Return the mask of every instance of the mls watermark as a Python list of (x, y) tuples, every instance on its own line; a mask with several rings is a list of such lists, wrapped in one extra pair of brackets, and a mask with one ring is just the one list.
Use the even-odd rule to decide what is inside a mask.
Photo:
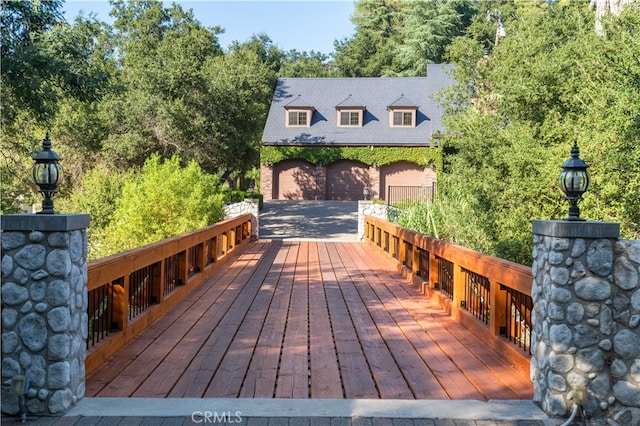
[(234, 412), (228, 411), (219, 412), (215, 411), (196, 411), (192, 413), (191, 418), (192, 421), (197, 424), (227, 424), (242, 423), (242, 414), (239, 410)]

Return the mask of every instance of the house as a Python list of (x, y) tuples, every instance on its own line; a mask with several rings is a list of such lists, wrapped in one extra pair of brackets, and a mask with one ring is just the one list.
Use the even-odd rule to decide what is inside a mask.
[(390, 186), (434, 186), (436, 178), (432, 151), (438, 151), (438, 137), (443, 131), (441, 120), (442, 109), (433, 95), (452, 83), (451, 65), (427, 65), (427, 77), (377, 78), (282, 78), (278, 80), (262, 138), (261, 171), (261, 191), (265, 200), (278, 199), (300, 199), (355, 200), (362, 199), (364, 188), (368, 189), (372, 197), (384, 199)]

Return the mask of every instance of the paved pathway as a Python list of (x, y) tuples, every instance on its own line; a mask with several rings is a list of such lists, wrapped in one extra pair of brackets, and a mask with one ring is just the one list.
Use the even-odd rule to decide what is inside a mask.
[[(199, 425), (283, 426), (439, 426), (544, 426), (559, 425), (559, 421), (551, 421), (531, 401), (446, 401), (424, 400), (419, 401), (397, 400), (267, 399), (206, 399), (192, 398), (174, 399), (152, 398), (86, 398), (64, 417), (30, 417), (27, 424), (64, 426), (99, 425)], [(2, 425), (20, 424), (16, 418), (2, 417)]]
[(275, 200), (265, 202), (259, 217), (259, 225), (260, 239), (283, 239), (306, 240), (312, 239), (357, 241), (358, 201), (303, 201)]

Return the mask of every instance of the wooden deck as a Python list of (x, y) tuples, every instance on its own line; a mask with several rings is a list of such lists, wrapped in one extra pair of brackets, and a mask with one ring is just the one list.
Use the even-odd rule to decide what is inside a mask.
[(388, 259), (364, 243), (260, 241), (254, 243), (196, 289), (87, 379), (86, 395), (98, 397), (203, 397), (445, 399), (532, 399), (532, 386), (529, 379), (511, 367), (465, 328), (452, 320), (400, 276)]

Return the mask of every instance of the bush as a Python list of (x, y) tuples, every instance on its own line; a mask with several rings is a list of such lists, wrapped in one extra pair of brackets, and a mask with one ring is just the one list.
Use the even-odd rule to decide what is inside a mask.
[(216, 176), (204, 173), (196, 162), (191, 162), (185, 167), (181, 167), (179, 157), (175, 156), (163, 162), (158, 155), (154, 155), (147, 160), (140, 173), (125, 183), (112, 218), (104, 231), (100, 248), (95, 252), (96, 257), (115, 253), (188, 232), (216, 223), (223, 219), (223, 196), (219, 188), (219, 181)]

